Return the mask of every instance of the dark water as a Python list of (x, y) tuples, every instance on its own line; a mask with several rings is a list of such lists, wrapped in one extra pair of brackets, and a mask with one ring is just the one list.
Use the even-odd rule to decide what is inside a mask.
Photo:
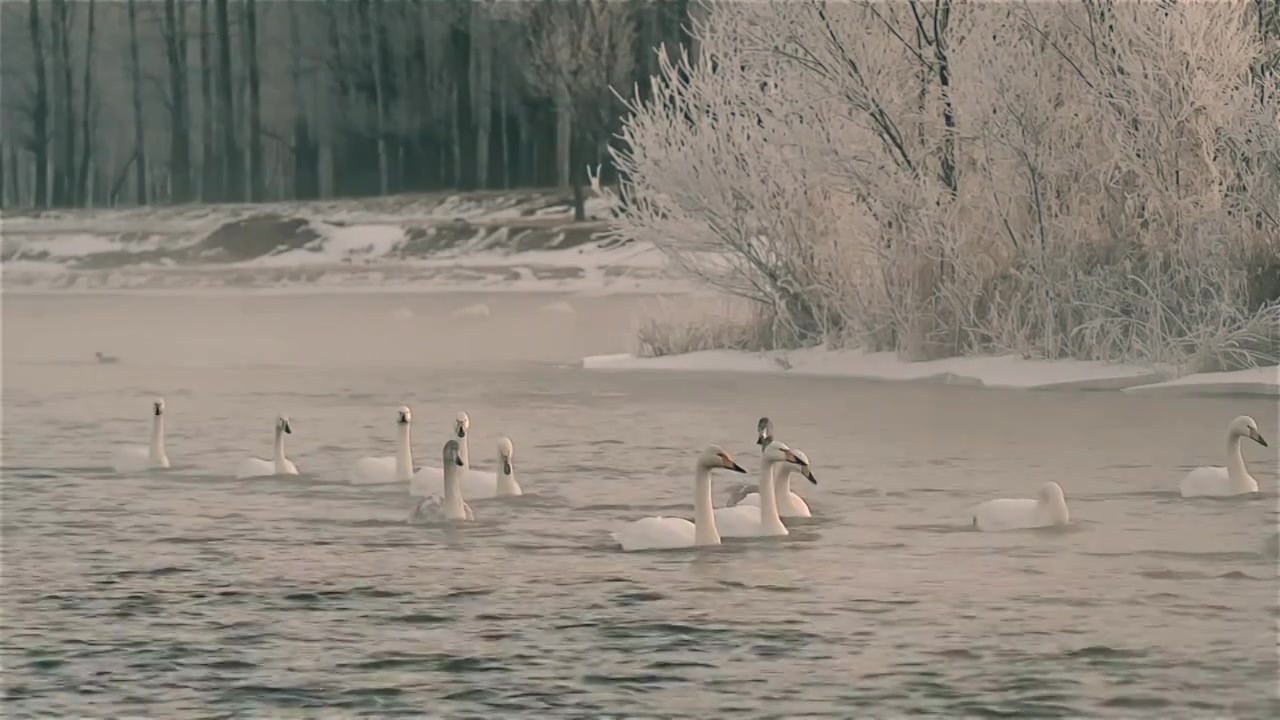
[[(1255, 399), (1176, 399), (1103, 393), (1028, 393), (801, 378), (586, 372), (570, 366), (582, 353), (624, 351), (639, 298), (574, 298), (575, 315), (542, 308), (557, 298), (346, 295), (220, 298), (4, 297), (3, 676), (6, 716), (258, 717), (426, 715), (444, 717), (889, 717), (905, 715), (1047, 717), (1274, 717), (1277, 712), (1277, 571), (1268, 543), (1277, 525), (1275, 456), (1254, 445), (1245, 449), (1264, 498), (1185, 501), (1176, 496), (1179, 477), (1192, 465), (1221, 462), (1223, 426), (1235, 414), (1252, 413), (1269, 439), (1277, 435), (1274, 402)], [(694, 551), (624, 554), (609, 545), (608, 530), (657, 511), (691, 516), (691, 457), (707, 442), (720, 442), (750, 470), (757, 468), (754, 420), (767, 412), (782, 439), (808, 452), (822, 485), (803, 489), (818, 517), (790, 522), (791, 536)], [(392, 453), (394, 407), (413, 406), (417, 455), (434, 463), (454, 411), (473, 416), (473, 465), (491, 468), (495, 435), (513, 437), (524, 499), (473, 502), (477, 523), (453, 529), (408, 526), (402, 487), (347, 485), (343, 472), (358, 456)], [(964, 527), (967, 507), (989, 497), (1030, 496), (1045, 478), (1063, 484), (1074, 521), (1066, 530), (982, 535)], [(169, 473), (119, 478), (107, 467), (114, 444), (146, 442), (150, 397), (167, 398)], [(305, 475), (289, 480), (231, 480), (240, 458), (269, 453), (273, 417), (282, 410), (294, 418), (288, 451)], [(451, 311), (483, 300), (491, 316), (454, 318)], [(91, 364), (94, 349), (121, 356), (118, 366)]]

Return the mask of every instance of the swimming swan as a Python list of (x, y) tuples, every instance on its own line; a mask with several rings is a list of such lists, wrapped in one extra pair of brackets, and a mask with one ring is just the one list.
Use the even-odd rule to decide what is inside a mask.
[(1049, 481), (1042, 483), (1037, 499), (995, 499), (982, 503), (975, 508), (972, 515), (972, 525), (985, 532), (1034, 528), (1065, 525), (1069, 522), (1069, 515), (1062, 489), (1058, 483)]
[(463, 487), (467, 497), (478, 498), (507, 497), (523, 495), (522, 489), (515, 479), (513, 459), (513, 446), (509, 437), (501, 436), (497, 443), (497, 472), (490, 472), (467, 467), (463, 475)]
[(1228, 426), (1226, 467), (1199, 467), (1189, 472), (1182, 481), (1180, 491), (1182, 498), (1210, 496), (1225, 497), (1259, 492), (1259, 487), (1256, 480), (1248, 472), (1241, 451), (1241, 440), (1246, 437), (1267, 448), (1267, 443), (1259, 433), (1256, 422), (1249, 416), (1237, 416)]
[(742, 505), (720, 508), (714, 511), (716, 522), (723, 537), (750, 537), (783, 536), (790, 533), (780, 519), (774, 486), (779, 473), (794, 470), (811, 475), (807, 458), (780, 441), (770, 440), (762, 454), (758, 484), (761, 501), (760, 506)]
[(717, 445), (708, 445), (697, 458), (695, 465), (695, 521), (692, 523), (682, 518), (666, 517), (647, 517), (634, 521), (611, 533), (611, 537), (620, 545), (623, 551), (634, 551), (654, 549), (669, 549), (720, 544), (721, 540), (717, 527), (712, 505), (711, 472), (715, 469), (725, 469), (744, 474), (744, 469), (735, 463), (730, 455)]
[[(470, 423), (468, 413), (460, 412), (456, 415), (451, 432), (452, 436), (456, 438), (459, 449), (458, 454), (463, 469), (461, 482), (470, 497), (493, 497), (496, 487), (496, 475), (491, 472), (479, 471), (480, 479), (475, 488), (480, 493), (476, 494), (471, 493), (471, 476), (473, 472), (469, 466), (469, 455), (468, 434)], [(413, 495), (430, 495), (430, 488), (443, 481), (443, 468), (429, 467), (421, 467), (414, 476), (411, 491)], [(488, 493), (484, 492), (486, 488), (485, 480), (488, 480)]]
[[(780, 517), (812, 517), (810, 509), (802, 497), (791, 491), (791, 478), (794, 471), (793, 466), (787, 465), (780, 470), (780, 475), (775, 481), (774, 491)], [(741, 484), (730, 496), (727, 506), (745, 505), (758, 507), (760, 503), (758, 491), (755, 485)], [(773, 439), (773, 428), (771, 420), (767, 417), (761, 417), (758, 422), (758, 437), (757, 444), (761, 446), (762, 452)], [(813, 484), (817, 484), (816, 479), (806, 465), (800, 469), (800, 473)], [(802, 451), (792, 449), (807, 465), (809, 459)]]
[(117, 473), (137, 472), (148, 469), (169, 468), (170, 462), (165, 451), (165, 425), (164, 421), (165, 403), (164, 398), (156, 398), (153, 403), (153, 419), (149, 446), (125, 446), (116, 450), (113, 456), (113, 466)]
[(470, 507), (463, 498), (458, 476), (464, 466), (459, 455), (459, 444), (453, 439), (446, 441), (442, 451), (443, 479), (444, 494), (427, 497), (420, 500), (410, 514), (407, 522), (414, 523), (452, 521), (474, 521), (474, 515)]
[(237, 472), (237, 478), (242, 478), (281, 475), (299, 475), (295, 464), (285, 456), (284, 435), (292, 433), (290, 420), (288, 416), (281, 414), (277, 419), (275, 425), (274, 452), (271, 460), (266, 460), (254, 457), (247, 458), (241, 463)]
[(361, 484), (380, 484), (398, 482), (410, 482), (413, 478), (413, 462), (410, 429), (413, 415), (408, 407), (402, 406), (398, 409), (396, 453), (394, 456), (366, 457), (357, 460), (352, 471), (352, 481)]

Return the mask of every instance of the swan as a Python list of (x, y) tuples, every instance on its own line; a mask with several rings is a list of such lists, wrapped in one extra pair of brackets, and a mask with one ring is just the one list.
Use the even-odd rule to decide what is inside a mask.
[(699, 455), (695, 464), (695, 521), (692, 523), (682, 518), (666, 517), (647, 517), (634, 521), (611, 533), (611, 537), (620, 545), (623, 551), (634, 551), (654, 549), (669, 549), (721, 544), (712, 505), (711, 472), (715, 469), (725, 469), (740, 473), (746, 473), (725, 450), (716, 445), (708, 445)]
[(788, 530), (780, 519), (774, 486), (779, 473), (794, 470), (810, 473), (807, 458), (780, 441), (770, 440), (763, 451), (758, 484), (761, 503), (758, 507), (749, 505), (741, 505), (719, 508), (714, 511), (715, 519), (723, 537), (755, 537), (788, 535)]
[[(509, 497), (522, 495), (523, 491), (514, 476), (513, 447), (511, 440), (503, 435), (497, 441), (497, 472), (490, 472), (467, 467), (463, 475), (463, 485), (466, 496), (474, 498)], [(436, 470), (433, 468), (424, 468), (424, 470)]]
[(1058, 483), (1048, 480), (1042, 484), (1037, 499), (995, 499), (982, 503), (975, 508), (972, 515), (972, 524), (983, 532), (1036, 528), (1065, 525), (1069, 522), (1069, 514), (1062, 489)]
[[(498, 495), (499, 478), (496, 472), (472, 469), (469, 464), (469, 436), (470, 420), (467, 412), (460, 412), (456, 415), (451, 434), (456, 438), (459, 445), (459, 457), (464, 468), (461, 481), (467, 495), (474, 498), (490, 498)], [(443, 480), (443, 472), (441, 468), (431, 467), (422, 467), (414, 476), (414, 483), (413, 495), (425, 495), (430, 492), (425, 489)], [(500, 446), (500, 464), (502, 464), (501, 451)]]
[(408, 523), (452, 521), (474, 521), (474, 515), (470, 507), (464, 500), (458, 477), (464, 466), (459, 453), (459, 445), (456, 440), (451, 439), (444, 444), (442, 455), (444, 496), (434, 495), (421, 499), (410, 513)]
[(148, 469), (169, 468), (170, 462), (165, 451), (165, 425), (164, 421), (165, 403), (164, 398), (156, 398), (153, 402), (153, 418), (149, 446), (126, 446), (118, 449), (113, 455), (113, 467), (119, 473), (135, 472)]
[(352, 471), (353, 480), (363, 484), (372, 484), (402, 482), (410, 482), (413, 478), (413, 462), (410, 431), (412, 420), (412, 413), (408, 407), (402, 406), (398, 409), (396, 454), (392, 456), (374, 457), (364, 457), (356, 461)]
[(1246, 437), (1267, 448), (1267, 443), (1259, 433), (1256, 422), (1250, 416), (1237, 416), (1228, 426), (1226, 467), (1198, 467), (1188, 473), (1181, 482), (1180, 491), (1182, 498), (1210, 496), (1225, 497), (1259, 492), (1258, 482), (1248, 472), (1241, 451), (1241, 440)]
[[(780, 517), (812, 517), (810, 509), (802, 497), (791, 491), (791, 477), (794, 471), (791, 466), (785, 466), (782, 470), (779, 478), (775, 479), (774, 491)], [(743, 505), (759, 507), (760, 499), (756, 486), (742, 483), (731, 493), (727, 505), (732, 506)], [(769, 417), (761, 417), (758, 422), (758, 437), (757, 444), (761, 446), (762, 452), (773, 439), (773, 426)], [(792, 450), (807, 464), (799, 469), (801, 474), (813, 484), (817, 484), (816, 479), (807, 465), (809, 461), (806, 455), (798, 450)]]
[(248, 458), (241, 462), (237, 474), (237, 478), (242, 478), (277, 475), (298, 475), (299, 473), (294, 463), (286, 457), (284, 446), (284, 434), (292, 434), (290, 418), (286, 415), (281, 414), (277, 419), (275, 425), (274, 452), (271, 461), (253, 457)]

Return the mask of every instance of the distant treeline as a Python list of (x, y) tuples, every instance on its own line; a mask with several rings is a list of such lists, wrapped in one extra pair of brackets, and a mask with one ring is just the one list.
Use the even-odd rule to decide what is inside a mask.
[(4, 207), (69, 207), (304, 199), (455, 189), (574, 186), (580, 198), (587, 165), (601, 164), (606, 182), (613, 170), (606, 149), (625, 108), (613, 93), (645, 95), (662, 45), (673, 55), (688, 42), (690, 0), (161, 0), (114, 2), (87, 0), (6, 0), (0, 3), (0, 84), (3, 131), (0, 153), (0, 200)]

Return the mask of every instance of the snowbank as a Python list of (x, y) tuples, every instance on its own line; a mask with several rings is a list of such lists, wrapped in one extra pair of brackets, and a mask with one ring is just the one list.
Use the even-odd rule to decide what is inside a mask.
[(1195, 374), (1168, 381), (1126, 388), (1124, 392), (1145, 393), (1154, 392), (1183, 395), (1247, 395), (1280, 396), (1280, 367), (1271, 366), (1228, 372)]
[(924, 362), (906, 362), (891, 352), (831, 351), (818, 348), (791, 352), (751, 353), (719, 350), (643, 359), (630, 354), (584, 357), (583, 368), (595, 370), (646, 370), (775, 373), (852, 378), (880, 381), (917, 381), (1005, 388), (1045, 390), (1058, 389), (1145, 391), (1156, 392), (1168, 388), (1194, 387), (1201, 392), (1230, 392), (1267, 395), (1277, 395), (1277, 368), (1262, 368), (1234, 373), (1208, 373), (1165, 382), (1168, 374), (1144, 367), (1069, 360), (1055, 361), (1030, 360), (1015, 356), (951, 358)]
[(586, 222), (574, 222), (569, 198), (553, 192), (405, 196), (354, 201), (39, 212), (4, 216), (1, 252), (6, 290), (23, 292), (129, 290), (189, 290), (225, 287), (276, 290), (286, 287), (389, 287), (426, 290), (458, 288), (517, 291), (644, 292), (682, 289), (685, 284), (668, 273), (662, 256), (655, 247), (614, 241), (605, 235), (611, 204), (604, 198), (588, 199)]

